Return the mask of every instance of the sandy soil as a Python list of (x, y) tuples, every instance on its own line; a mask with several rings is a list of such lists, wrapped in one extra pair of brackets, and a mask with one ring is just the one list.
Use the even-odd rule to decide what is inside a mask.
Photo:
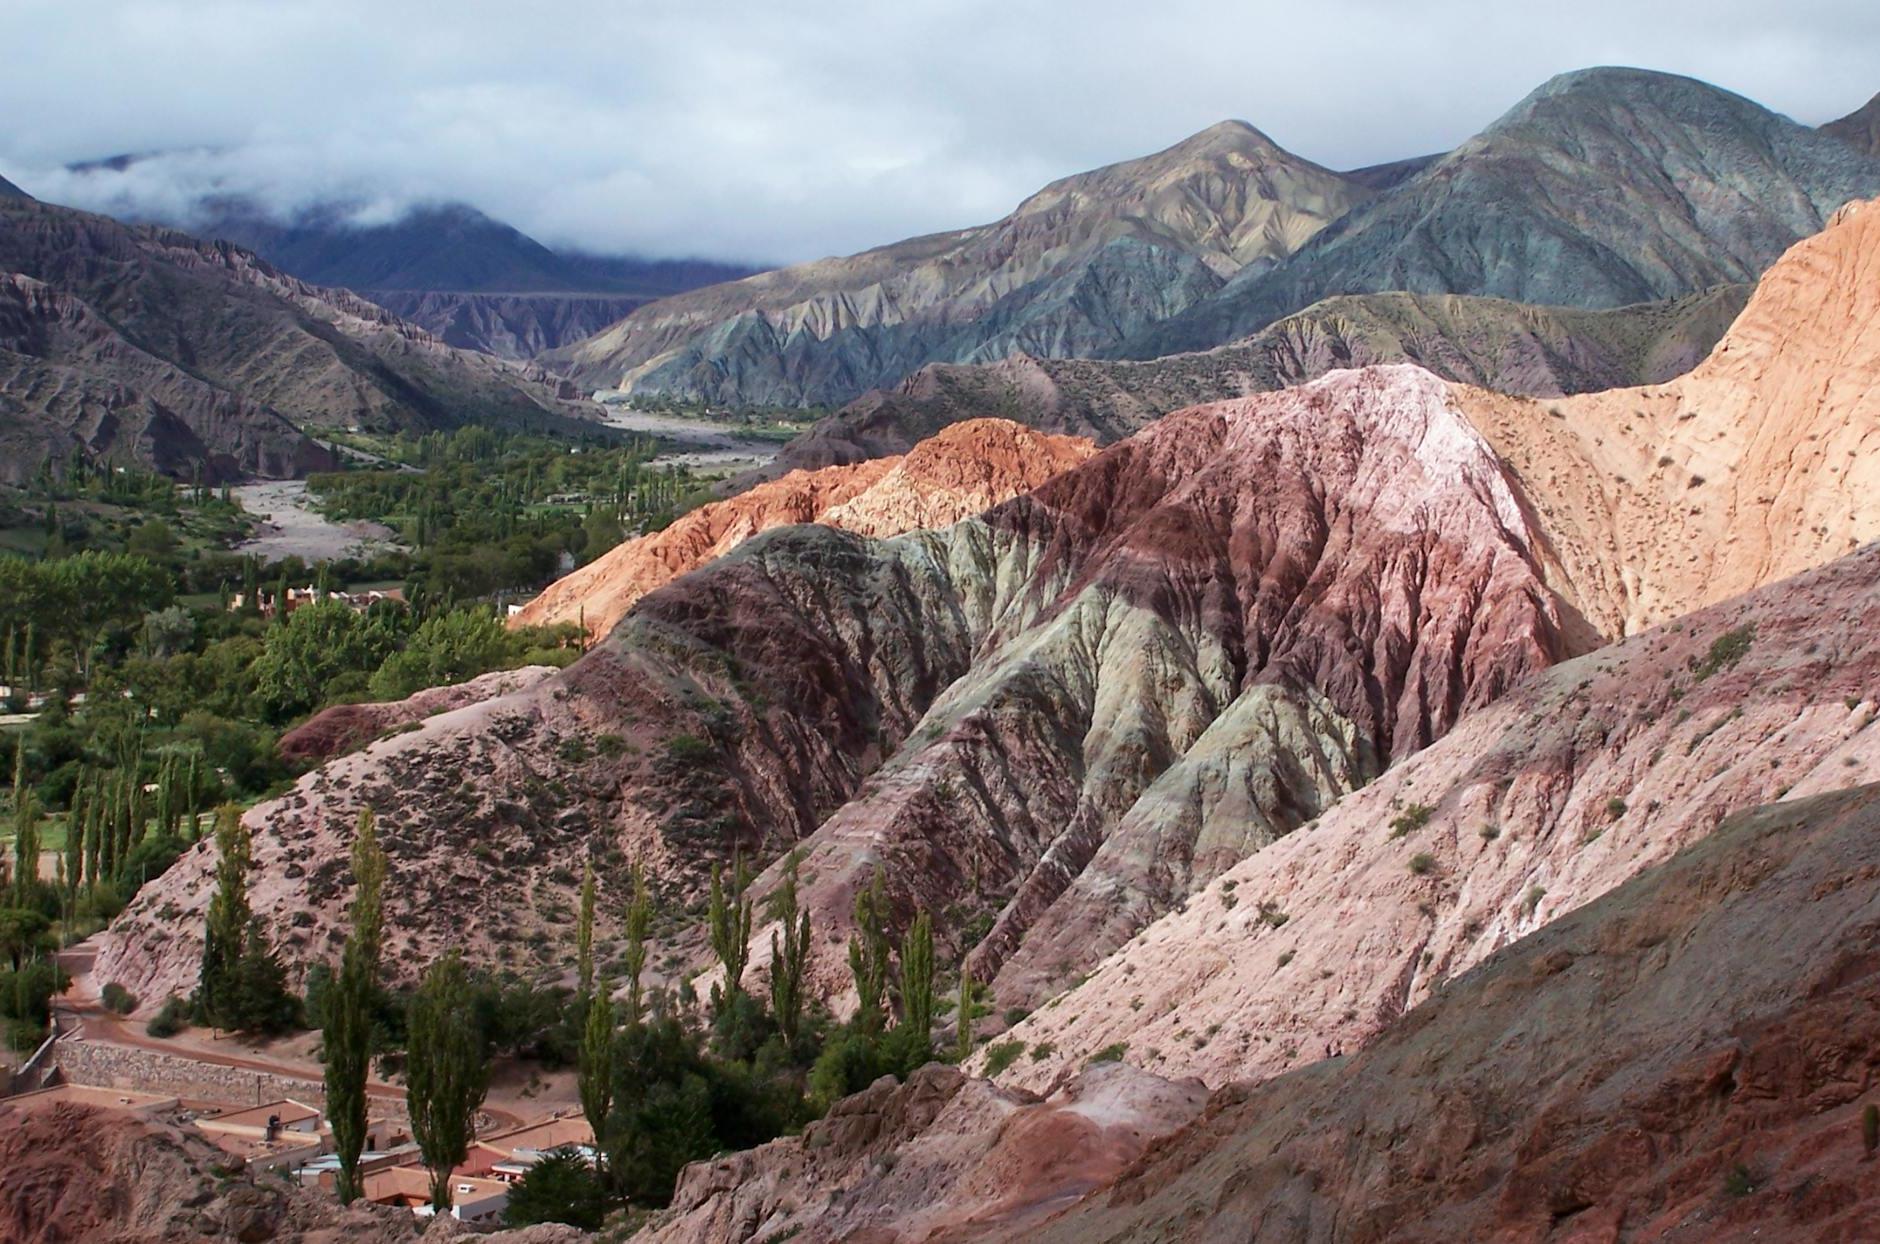
[(682, 466), (695, 470), (734, 473), (764, 465), (776, 456), (780, 444), (745, 436), (737, 426), (704, 419), (694, 419), (636, 410), (617, 404), (602, 405), (602, 423), (625, 431), (656, 435), (684, 446), (681, 450), (663, 455), (652, 462), (656, 466)]
[(313, 509), (306, 481), (276, 481), (236, 486), (232, 491), (245, 509), (263, 520), (254, 537), (236, 547), (235, 552), (260, 555), (268, 564), (296, 555), (310, 562), (403, 547), (395, 540), (391, 529), (375, 523), (360, 521), (337, 524)]

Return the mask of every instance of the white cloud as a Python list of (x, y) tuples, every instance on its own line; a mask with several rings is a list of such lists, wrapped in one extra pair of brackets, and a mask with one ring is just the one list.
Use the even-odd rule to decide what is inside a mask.
[[(797, 260), (995, 218), (1052, 177), (1160, 148), (1227, 116), (1244, 117), (1305, 156), (1342, 168), (1446, 148), (1481, 127), (1554, 72), (1601, 63), (1638, 64), (1702, 76), (1813, 124), (1854, 109), (1880, 87), (1880, 7), (1866, 0), (1587, 1), (1548, 15), (1508, 3), (1329, 0), (1320, 4), (1179, 0), (1153, 5), (1097, 0), (768, 0), (549, 0), (538, 2), (367, 0), (0, 0), (0, 43), (9, 49), (0, 85), (0, 171), (43, 197), (107, 209), (118, 192), (170, 213), (212, 181), (283, 207), (345, 195), (386, 206), (462, 198), (548, 242), (600, 250)], [(62, 164), (126, 151), (185, 150), (133, 170), (112, 190), (61, 175)]]

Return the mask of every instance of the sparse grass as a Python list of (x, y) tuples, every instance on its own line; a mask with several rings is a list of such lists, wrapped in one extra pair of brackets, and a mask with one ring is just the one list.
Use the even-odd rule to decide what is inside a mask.
[(988, 1076), (997, 1076), (1009, 1068), (1025, 1051), (1025, 1043), (1016, 1039), (997, 1043), (988, 1048), (986, 1058), (986, 1071)]
[(1100, 1049), (1089, 1058), (1088, 1063), (1092, 1065), (1104, 1063), (1121, 1061), (1126, 1053), (1128, 1047), (1126, 1042), (1115, 1042)]
[(1391, 838), (1398, 839), (1426, 826), (1431, 818), (1434, 810), (1423, 803), (1412, 803), (1390, 822)]
[(1032, 1047), (1030, 1054), (1032, 1061), (1039, 1062), (1046, 1060), (1055, 1052), (1055, 1043), (1047, 1041), (1043, 1041)]
[(1756, 629), (1753, 624), (1745, 624), (1725, 632), (1713, 641), (1705, 656), (1691, 661), (1690, 668), (1696, 681), (1700, 682), (1715, 674), (1736, 664), (1748, 652), (1755, 637)]

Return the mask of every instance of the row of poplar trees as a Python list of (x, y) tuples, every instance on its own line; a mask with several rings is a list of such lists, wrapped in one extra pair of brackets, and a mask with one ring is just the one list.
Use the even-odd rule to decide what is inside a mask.
[[(459, 951), (454, 949), (430, 965), (407, 1008), (406, 1097), (412, 1130), (430, 1174), (433, 1207), (441, 1214), (451, 1206), (451, 1171), (464, 1160), (488, 1086), (488, 1065), (479, 1031), (471, 1020), (472, 984)], [(351, 854), (355, 885), (349, 916), (349, 934), (328, 997), (323, 1042), (326, 1106), (339, 1166), (338, 1194), (348, 1204), (363, 1192), (359, 1167), (368, 1129), (368, 1086), (373, 1044), (374, 1003), (381, 987), (385, 890), (389, 874), (388, 859), (378, 840), (374, 814), (369, 808), (361, 812)]]

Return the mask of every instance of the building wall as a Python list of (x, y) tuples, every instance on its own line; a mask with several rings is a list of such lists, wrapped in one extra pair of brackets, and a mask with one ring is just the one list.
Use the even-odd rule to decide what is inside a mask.
[[(324, 1109), (324, 1087), (321, 1081), (295, 1078), (196, 1061), (166, 1052), (67, 1039), (55, 1043), (53, 1060), (69, 1082), (130, 1089), (237, 1106), (251, 1106), (282, 1098), (293, 1098)], [(373, 1114), (405, 1119), (403, 1101), (371, 1100)]]

